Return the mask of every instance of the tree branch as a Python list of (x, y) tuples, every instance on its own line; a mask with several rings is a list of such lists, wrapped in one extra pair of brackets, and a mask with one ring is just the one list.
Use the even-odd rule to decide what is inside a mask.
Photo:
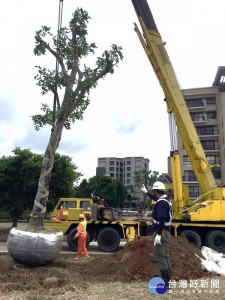
[(77, 73), (79, 74), (79, 78), (80, 78), (81, 72), (79, 66), (79, 59), (78, 52), (77, 37), (75, 27), (71, 28), (72, 34), (72, 39), (73, 53), (73, 61), (74, 61), (71, 72), (70, 77), (70, 84), (73, 85), (75, 81), (75, 79), (77, 75)]
[(63, 73), (66, 78), (67, 76), (67, 72), (64, 64), (63, 61), (58, 53), (51, 48), (48, 43), (47, 43), (39, 36), (37, 35), (36, 34), (35, 39), (41, 43), (43, 43), (45, 47), (49, 52), (53, 54), (59, 63), (61, 67)]

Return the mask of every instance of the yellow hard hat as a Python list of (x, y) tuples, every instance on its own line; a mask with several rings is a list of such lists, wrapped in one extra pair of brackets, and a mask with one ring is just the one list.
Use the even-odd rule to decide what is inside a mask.
[(82, 215), (81, 213), (79, 216), (79, 219), (83, 219), (84, 217), (83, 213)]

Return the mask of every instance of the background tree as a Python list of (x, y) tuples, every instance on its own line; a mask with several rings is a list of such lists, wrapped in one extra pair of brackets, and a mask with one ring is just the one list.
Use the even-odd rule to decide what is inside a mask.
[(1, 189), (0, 200), (1, 210), (9, 213), (13, 221), (13, 227), (17, 225), (17, 221), (25, 210), (29, 211), (31, 209), (33, 201), (33, 197), (35, 196), (35, 187), (36, 187), (39, 175), (42, 158), (42, 156), (33, 153), (27, 149), (21, 151), (20, 148), (16, 148), (12, 151), (14, 154), (14, 156), (3, 156), (0, 160), (0, 191)]
[(123, 185), (119, 179), (112, 179), (111, 177), (98, 175), (91, 178), (87, 181), (83, 180), (80, 185), (75, 188), (75, 196), (78, 197), (86, 197), (90, 198), (92, 193), (93, 197), (93, 200), (97, 202), (99, 199), (103, 199), (110, 205), (108, 206), (117, 207), (121, 207), (122, 204), (127, 197), (127, 190), (125, 186)]
[(88, 179), (83, 179), (79, 185), (75, 187), (74, 192), (74, 196), (78, 198), (91, 198), (91, 195), (92, 193), (90, 189), (89, 184), (87, 180)]
[(159, 173), (158, 171), (154, 171), (143, 169), (142, 170), (136, 171), (134, 174), (134, 185), (139, 188), (144, 184), (148, 190), (149, 187), (150, 188), (157, 179), (159, 177)]
[[(56, 153), (55, 156), (54, 164), (52, 172), (52, 176), (51, 181), (49, 193), (47, 209), (48, 211), (52, 211), (60, 197), (73, 197), (74, 193), (75, 185), (79, 183), (78, 182), (80, 178), (83, 174), (77, 171), (78, 167), (73, 163), (72, 158), (66, 155), (61, 155), (58, 153)], [(40, 172), (40, 167), (39, 170)]]
[[(16, 148), (12, 151), (14, 155), (8, 157), (4, 156), (0, 158), (0, 188), (1, 192), (0, 197), (0, 201), (1, 211), (5, 211), (9, 213), (13, 221), (13, 227), (17, 226), (17, 223), (22, 214), (26, 211), (30, 212), (32, 208), (38, 180), (40, 173), (40, 168), (42, 164), (43, 155), (33, 153), (28, 149), (21, 150), (20, 148)], [(72, 197), (74, 190), (74, 185), (82, 174), (76, 171), (77, 167), (72, 163), (72, 159), (70, 157), (56, 153), (49, 196), (48, 210), (50, 210), (55, 206), (55, 202), (63, 195), (65, 197)]]
[[(41, 30), (37, 31), (35, 36), (36, 44), (34, 51), (35, 55), (45, 55), (46, 51), (55, 57), (58, 62), (61, 70), (58, 72), (37, 66), (38, 72), (36, 77), (37, 83), (41, 88), (43, 95), (49, 92), (53, 93), (57, 103), (57, 108), (54, 114), (47, 104), (42, 104), (43, 115), (38, 114), (32, 117), (36, 129), (38, 130), (45, 125), (53, 125), (53, 129), (45, 152), (38, 185), (38, 188), (29, 222), (33, 226), (42, 226), (44, 221), (44, 216), (46, 209), (46, 201), (48, 197), (55, 152), (59, 145), (61, 138), (63, 127), (69, 129), (76, 119), (82, 120), (84, 112), (90, 102), (89, 94), (91, 89), (96, 87), (99, 79), (103, 79), (108, 73), (113, 73), (114, 69), (122, 58), (121, 48), (113, 44), (110, 51), (105, 51), (101, 57), (97, 57), (94, 69), (86, 66), (83, 62), (83, 59), (93, 52), (96, 47), (95, 43), (88, 43), (86, 39), (87, 33), (87, 25), (90, 18), (87, 12), (79, 7), (74, 13), (68, 28), (63, 28), (58, 32), (57, 36), (53, 36), (49, 27), (43, 26)], [(64, 89), (63, 97), (61, 105), (57, 88)], [(50, 46), (49, 39), (53, 40)]]
[[(154, 171), (143, 169), (142, 170), (136, 171), (134, 174), (134, 183), (135, 187), (140, 189), (142, 187), (143, 183), (148, 190), (158, 178), (159, 177), (159, 173), (158, 171)], [(138, 203), (138, 209), (140, 213), (148, 207), (148, 210), (150, 206), (151, 208), (151, 199), (145, 195), (143, 201)]]

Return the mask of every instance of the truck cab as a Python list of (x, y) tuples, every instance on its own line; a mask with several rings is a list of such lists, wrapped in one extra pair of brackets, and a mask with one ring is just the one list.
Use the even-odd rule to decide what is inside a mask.
[(63, 210), (63, 219), (67, 220), (68, 218), (68, 213), (69, 209), (79, 208), (82, 209), (85, 214), (91, 216), (91, 208), (93, 204), (93, 200), (92, 199), (80, 198), (60, 198), (55, 207), (52, 213), (52, 217), (59, 217), (61, 207)]

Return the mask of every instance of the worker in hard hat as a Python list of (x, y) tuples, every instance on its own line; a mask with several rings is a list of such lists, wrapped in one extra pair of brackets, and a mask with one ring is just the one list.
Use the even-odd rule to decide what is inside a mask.
[(82, 252), (84, 253), (85, 259), (89, 258), (89, 255), (86, 246), (87, 233), (86, 229), (87, 227), (87, 223), (86, 218), (84, 214), (80, 214), (79, 217), (79, 222), (80, 222), (77, 228), (77, 232), (73, 239), (79, 238), (78, 239), (78, 250), (76, 259), (80, 259), (82, 256)]
[(141, 189), (144, 194), (146, 194), (153, 199), (157, 201), (154, 208), (152, 213), (153, 229), (154, 249), (154, 253), (155, 259), (159, 265), (160, 270), (163, 281), (164, 280), (167, 287), (169, 286), (168, 282), (170, 281), (171, 277), (171, 267), (169, 257), (169, 253), (168, 242), (171, 237), (171, 226), (170, 226), (172, 219), (172, 206), (171, 202), (165, 192), (165, 186), (161, 181), (156, 181), (151, 189), (153, 192), (153, 194), (147, 191), (144, 185)]

